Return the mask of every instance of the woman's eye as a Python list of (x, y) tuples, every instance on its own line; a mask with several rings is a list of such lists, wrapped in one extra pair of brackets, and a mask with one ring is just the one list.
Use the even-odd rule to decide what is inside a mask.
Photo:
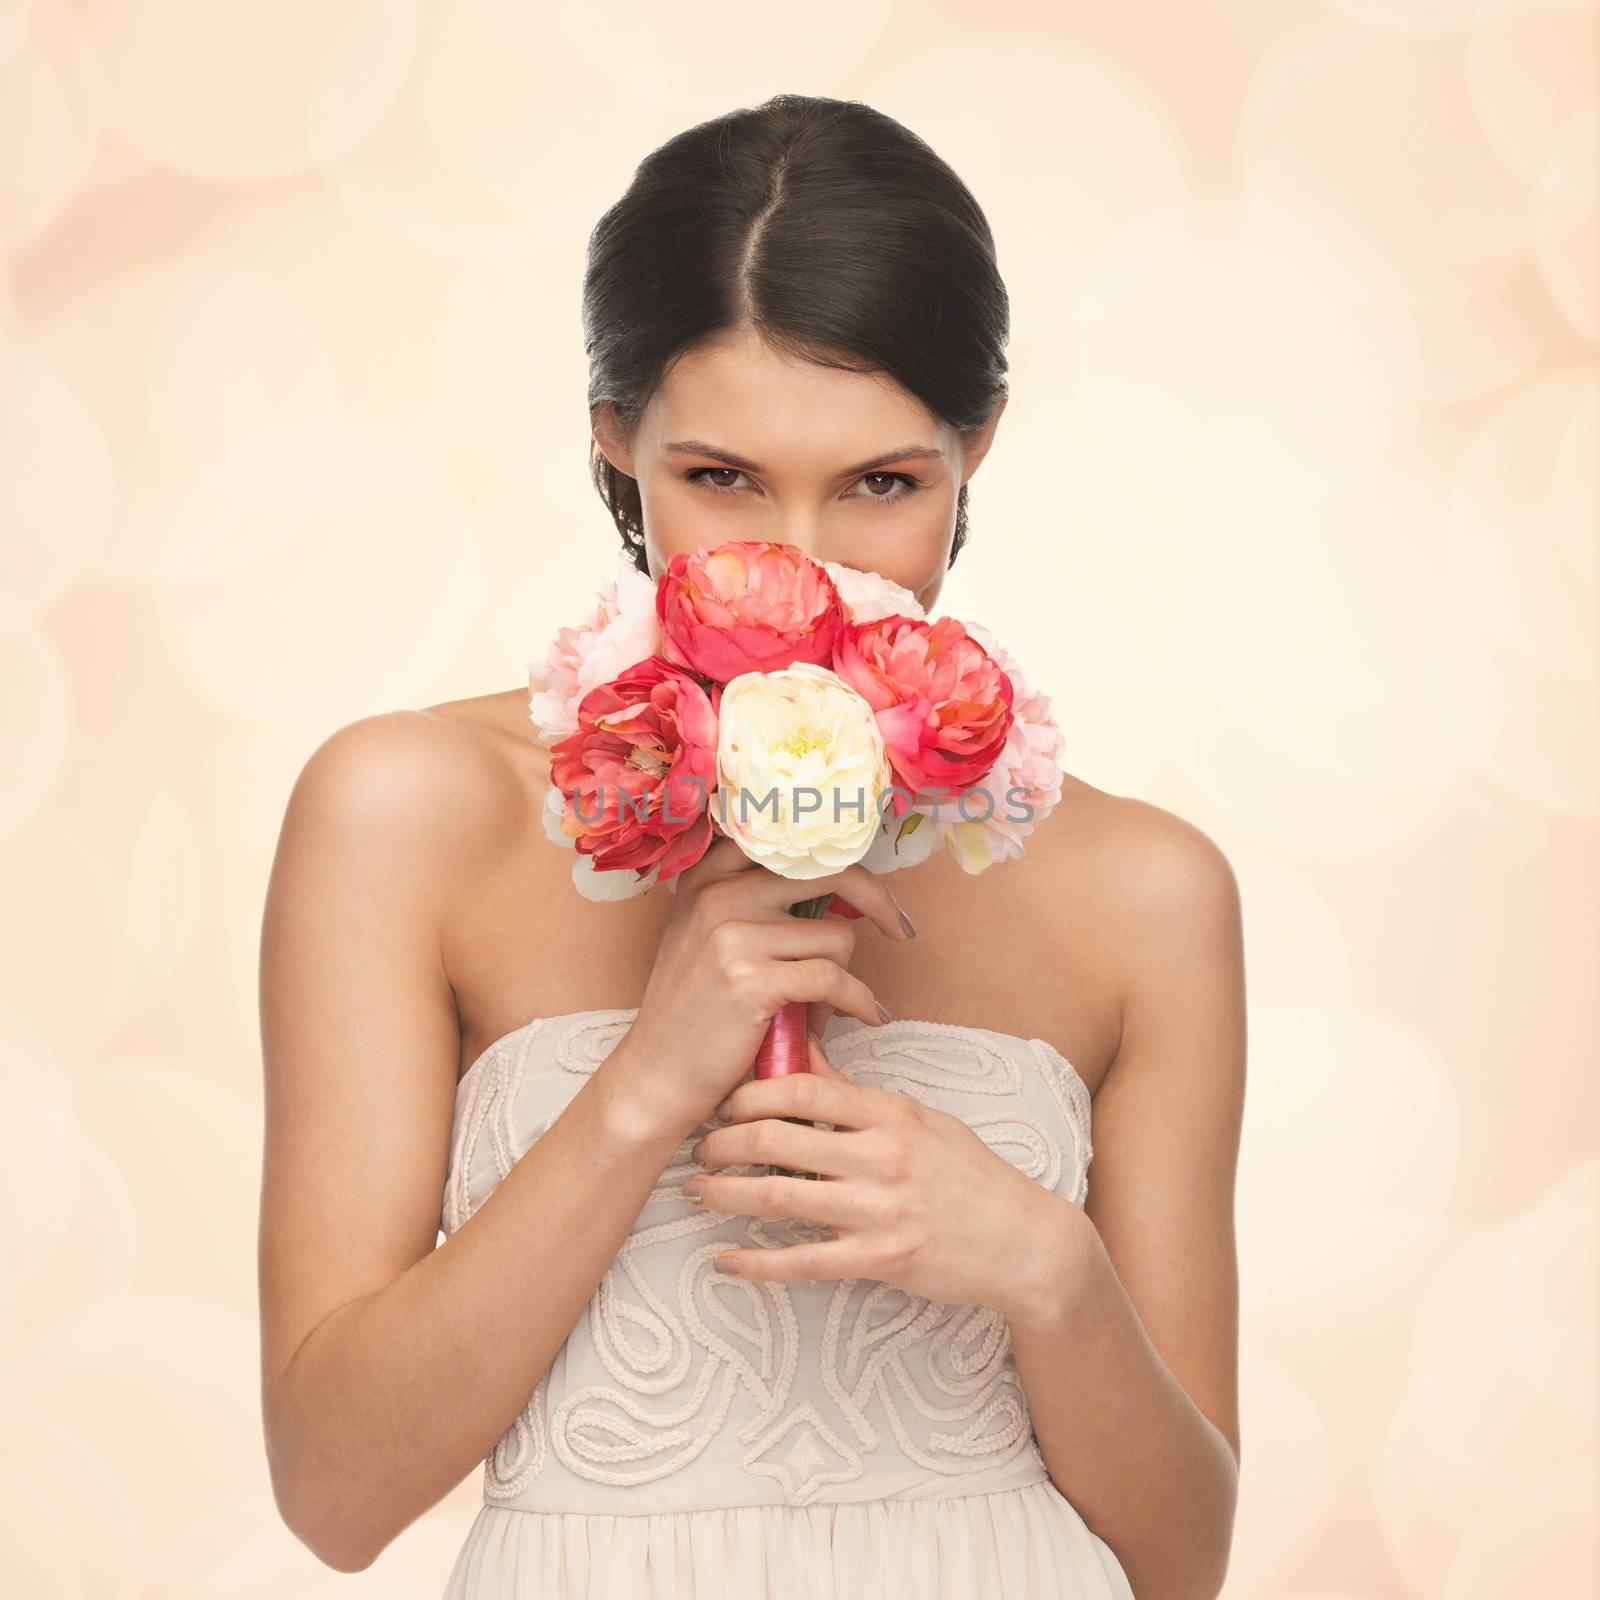
[[(865, 484), (876, 482), (900, 485), (898, 492), (880, 492), (874, 489), (863, 495), (853, 494), (846, 498), (866, 499), (881, 503), (897, 503), (922, 486), (907, 474), (875, 472), (864, 475), (858, 482)], [(731, 484), (713, 481), (717, 478), (738, 478), (743, 476), (742, 472), (729, 468), (694, 468), (685, 474), (686, 481), (700, 484), (716, 493), (736, 493), (740, 491)]]
[(732, 492), (730, 485), (710, 482), (710, 476), (718, 474), (735, 477), (742, 476), (736, 469), (718, 468), (701, 468), (692, 470), (685, 475), (689, 482), (703, 481), (706, 486), (720, 492)]
[(870, 492), (864, 496), (857, 496), (853, 498), (866, 498), (882, 503), (898, 503), (921, 486), (917, 482), (906, 474), (876, 472), (865, 475), (860, 481), (865, 484), (875, 480), (899, 483), (899, 492), (889, 493)]

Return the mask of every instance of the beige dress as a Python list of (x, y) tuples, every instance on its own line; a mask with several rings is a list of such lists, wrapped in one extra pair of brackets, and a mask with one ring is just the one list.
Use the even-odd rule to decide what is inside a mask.
[[(762, 1283), (715, 1273), (711, 1260), (727, 1247), (779, 1247), (832, 1232), (800, 1221), (704, 1212), (680, 1195), (682, 1182), (702, 1169), (688, 1154), (709, 1121), (685, 1138), (648, 1197), (626, 1242), (545, 1375), (485, 1462), (481, 1505), (452, 1569), (444, 1600), (940, 1600), (944, 1599), (1133, 1600), (1119, 1560), (1050, 1481), (1031, 1426), (1004, 1319), (988, 1308), (934, 1303), (870, 1279)], [(1076, 1205), (1084, 1203), (1091, 1152), (1089, 1091), (1076, 1071), (1050, 1044), (975, 1028), (903, 1019), (875, 1028), (836, 1013), (822, 1035), (831, 1061), (851, 1080), (904, 1094), (958, 1115), (1008, 1162)], [(633, 1009), (601, 1009), (535, 1020), (491, 1045), (461, 1078), (440, 1224), (448, 1235), (461, 1226), (554, 1119), (632, 1024)]]

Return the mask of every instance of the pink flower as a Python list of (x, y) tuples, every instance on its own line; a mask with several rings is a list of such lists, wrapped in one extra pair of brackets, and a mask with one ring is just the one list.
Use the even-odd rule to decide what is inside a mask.
[(1066, 742), (1054, 719), (1050, 697), (1030, 687), (1018, 663), (983, 627), (969, 622), (968, 630), (1005, 672), (1013, 690), (1013, 717), (1002, 753), (989, 773), (959, 803), (941, 801), (933, 826), (967, 873), (978, 873), (1001, 859), (1023, 855), (1023, 840), (1058, 803), (1062, 788), (1061, 756)]
[(540, 683), (535, 663), (530, 662), (530, 715), (541, 742), (549, 746), (577, 730), (577, 704), (589, 690), (612, 679), (660, 650), (661, 630), (655, 610), (655, 584), (624, 555), (615, 578), (603, 583), (594, 612), (582, 626), (561, 628), (547, 654)]
[[(596, 873), (633, 869), (637, 888), (669, 879), (701, 858), (713, 834), (708, 799), (715, 784), (717, 735), (716, 718), (704, 689), (691, 675), (655, 656), (585, 694), (578, 707), (578, 728), (551, 750), (551, 777), (564, 799), (558, 827)], [(617, 897), (611, 886), (590, 895), (591, 899)], [(577, 886), (590, 893), (575, 870)]]
[[(926, 791), (952, 791), (964, 789), (986, 775), (1002, 753), (1012, 719), (1013, 684), (1001, 667), (956, 618), (942, 617), (933, 622), (897, 615), (871, 622), (845, 624), (834, 651), (834, 670), (866, 699), (876, 715), (898, 787), (919, 796)], [(895, 793), (890, 814), (900, 818), (913, 804), (907, 793)]]
[(827, 666), (844, 619), (839, 595), (829, 574), (793, 545), (747, 539), (673, 555), (656, 589), (656, 613), (664, 634), (661, 654), (669, 661), (723, 685), (743, 672), (773, 672), (802, 661)]

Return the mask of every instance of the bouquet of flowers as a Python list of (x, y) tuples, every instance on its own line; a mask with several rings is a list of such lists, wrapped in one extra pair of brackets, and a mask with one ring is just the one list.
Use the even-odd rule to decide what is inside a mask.
[[(1022, 851), (1022, 841), (1060, 799), (1062, 739), (1046, 696), (1030, 687), (1017, 663), (984, 628), (945, 617), (929, 621), (912, 593), (879, 574), (808, 558), (795, 545), (739, 539), (674, 556), (657, 582), (623, 559), (585, 625), (561, 629), (542, 662), (530, 662), (530, 716), (551, 755), (551, 785), (543, 820), (550, 839), (574, 851), (573, 882), (591, 900), (622, 900), (673, 880), (723, 834), (771, 871), (796, 880), (819, 878), (859, 861), (878, 874), (916, 864), (942, 845), (971, 874)], [(806, 1069), (806, 1002), (797, 1000), (775, 1015), (755, 1064), (758, 1078)], [(823, 894), (791, 907), (794, 915), (821, 917), (835, 897)]]

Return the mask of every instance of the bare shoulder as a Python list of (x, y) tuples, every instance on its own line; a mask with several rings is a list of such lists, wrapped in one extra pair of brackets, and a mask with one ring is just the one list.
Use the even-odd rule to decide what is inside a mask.
[(1054, 904), (1076, 907), (1075, 923), (1093, 950), (1083, 958), (1101, 976), (1119, 1017), (1125, 1019), (1135, 996), (1171, 980), (1178, 966), (1193, 968), (1197, 960), (1212, 969), (1242, 961), (1240, 893), (1233, 866), (1218, 843), (1198, 825), (1171, 810), (1137, 797), (1107, 792), (1070, 776), (1064, 783), (1061, 803), (1026, 843), (1042, 869), (1041, 882)]
[(468, 700), (416, 710), (403, 709), (369, 715), (342, 726), (322, 741), (305, 763), (292, 793), (287, 826), (330, 832), (350, 844), (389, 854), (400, 850), (409, 869), (452, 874), (495, 850), (521, 824), (535, 768), (503, 719), (484, 714), (480, 701)]
[(1122, 925), (1131, 917), (1189, 909), (1216, 912), (1237, 899), (1237, 885), (1231, 864), (1220, 846), (1196, 824), (1170, 810), (1143, 799), (1102, 790), (1070, 776), (1064, 782), (1061, 803), (1029, 840), (1026, 848), (1042, 862), (1058, 888), (1071, 887), (1094, 896), (1096, 910), (1105, 925)]
[(503, 716), (496, 716), (486, 703), (501, 701), (503, 696), (490, 695), (417, 709), (400, 709), (366, 716), (340, 727), (317, 747), (306, 767), (343, 778), (352, 785), (351, 794), (365, 804), (405, 806), (408, 801), (429, 796), (461, 799), (480, 794), (490, 801), (518, 775), (520, 753)]

